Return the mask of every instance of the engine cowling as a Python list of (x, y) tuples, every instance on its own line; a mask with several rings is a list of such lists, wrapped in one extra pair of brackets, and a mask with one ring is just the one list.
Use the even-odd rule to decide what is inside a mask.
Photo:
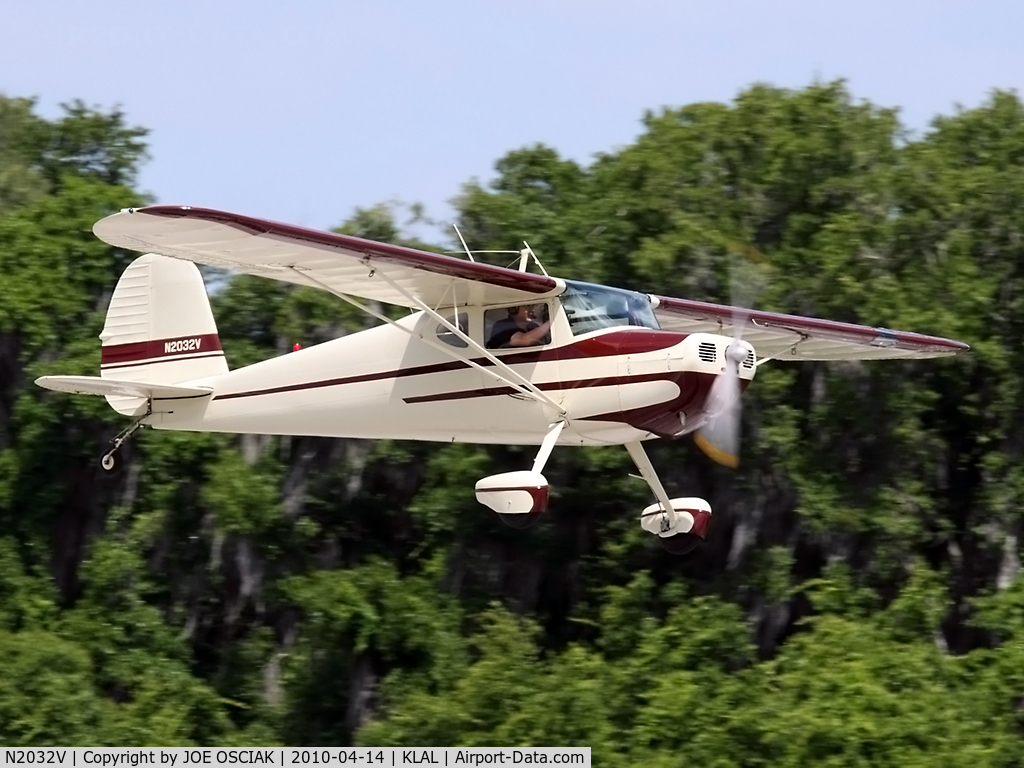
[(535, 523), (546, 509), (548, 502), (548, 482), (541, 473), (528, 471), (515, 471), (485, 477), (477, 482), (475, 488), (477, 501), (494, 510), (508, 526), (521, 529), (529, 527)]

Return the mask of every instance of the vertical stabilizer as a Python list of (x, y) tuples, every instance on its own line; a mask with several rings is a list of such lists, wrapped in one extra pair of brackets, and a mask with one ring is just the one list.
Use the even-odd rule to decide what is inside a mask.
[[(133, 261), (122, 274), (114, 290), (100, 338), (102, 343), (101, 378), (150, 384), (176, 384), (225, 373), (228, 369), (202, 277), (197, 267), (191, 262), (147, 253)], [(108, 403), (121, 414), (132, 415), (146, 405), (143, 398), (107, 396)]]

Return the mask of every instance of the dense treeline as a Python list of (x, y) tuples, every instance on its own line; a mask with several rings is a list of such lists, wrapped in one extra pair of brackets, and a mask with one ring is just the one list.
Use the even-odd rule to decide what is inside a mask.
[[(684, 559), (662, 552), (635, 523), (649, 496), (622, 449), (557, 450), (546, 472), (555, 494), (547, 520), (528, 532), (507, 530), (473, 500), (473, 483), (484, 475), (529, 465), (529, 449), (143, 431), (127, 449), (124, 471), (112, 478), (98, 470), (98, 455), (124, 422), (98, 398), (64, 397), (30, 385), (39, 374), (97, 372), (100, 331), (112, 286), (133, 254), (109, 248), (90, 235), (95, 219), (144, 199), (133, 187), (146, 136), (122, 115), (69, 104), (60, 120), (42, 120), (27, 100), (0, 97), (0, 673), (0, 743), (15, 745), (250, 743), (423, 745), (590, 744), (600, 765), (1019, 765), (1024, 763), (1024, 586), (1018, 577), (1024, 479), (1024, 378), (1016, 358), (1024, 344), (1024, 106), (1015, 94), (996, 92), (980, 107), (940, 118), (921, 136), (906, 133), (895, 111), (856, 102), (839, 82), (796, 91), (754, 86), (730, 104), (698, 104), (647, 115), (638, 141), (581, 166), (540, 145), (502, 157), (491, 185), (468, 184), (456, 202), (463, 231), (475, 248), (509, 248), (526, 238), (553, 273), (660, 293), (728, 303), (739, 264), (755, 265), (764, 277), (759, 307), (946, 335), (972, 344), (972, 354), (949, 360), (864, 364), (770, 363), (745, 398), (743, 463), (736, 473), (714, 467), (684, 439), (650, 449), (671, 495), (704, 495), (716, 511), (709, 544)], [(212, 297), (221, 336), (232, 367), (361, 329), (368, 321), (329, 295), (237, 276)], [(343, 231), (406, 243), (389, 209), (358, 210)]]

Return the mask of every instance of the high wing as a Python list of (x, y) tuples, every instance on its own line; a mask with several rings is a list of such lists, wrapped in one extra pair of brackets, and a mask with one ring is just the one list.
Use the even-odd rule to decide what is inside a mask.
[(662, 328), (689, 333), (702, 332), (734, 334), (736, 318), (743, 319), (742, 338), (751, 344), (759, 357), (783, 360), (860, 360), (926, 358), (954, 355), (969, 350), (969, 345), (945, 338), (821, 319), (751, 310), (668, 297), (652, 296), (655, 314)]
[(127, 209), (98, 221), (92, 230), (100, 239), (115, 246), (146, 253), (153, 253), (387, 303), (413, 307), (417, 299), (434, 308), (466, 304), (475, 305), (533, 301), (562, 293), (565, 283), (553, 278), (348, 236), (302, 228), (214, 210), (181, 206), (152, 206), (135, 209)]

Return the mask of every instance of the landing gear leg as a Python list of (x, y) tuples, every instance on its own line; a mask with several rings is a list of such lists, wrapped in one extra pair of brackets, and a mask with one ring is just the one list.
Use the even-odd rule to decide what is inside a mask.
[(541, 473), (565, 425), (565, 421), (559, 421), (549, 427), (549, 431), (542, 442), (534, 461), (531, 472)]
[(705, 500), (697, 498), (686, 498), (670, 499), (641, 444), (638, 440), (625, 446), (644, 480), (648, 483), (658, 502), (644, 509), (640, 519), (641, 526), (649, 533), (656, 535), (665, 549), (675, 554), (685, 554), (693, 550), (705, 536), (710, 523), (711, 509)]
[(147, 400), (147, 409), (145, 414), (138, 418), (128, 427), (120, 433), (112, 440), (113, 446), (110, 451), (102, 456), (100, 463), (103, 470), (109, 473), (115, 471), (118, 467), (120, 463), (118, 459), (117, 454), (122, 445), (126, 442), (139, 430), (144, 426), (144, 422), (148, 417), (152, 415), (152, 399)]
[[(676, 515), (672, 504), (641, 443), (639, 441), (625, 444), (626, 449), (643, 478), (648, 484), (659, 503), (661, 508), (650, 512), (646, 509), (642, 518), (660, 516), (659, 525), (660, 533), (669, 532), (676, 523)], [(645, 525), (645, 529), (650, 529)]]
[(526, 529), (535, 524), (547, 507), (548, 497), (548, 482), (541, 473), (565, 424), (563, 420), (551, 425), (538, 451), (531, 470), (505, 473), (484, 478), (476, 483), (476, 496), (478, 501), (494, 510), (504, 524), (517, 529)]

